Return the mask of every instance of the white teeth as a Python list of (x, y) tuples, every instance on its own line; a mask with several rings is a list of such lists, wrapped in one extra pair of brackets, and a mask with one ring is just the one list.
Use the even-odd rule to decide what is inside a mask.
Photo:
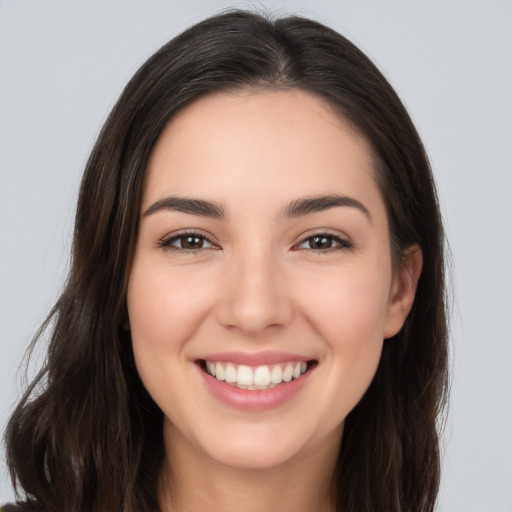
[(238, 367), (237, 378), (237, 383), (240, 385), (244, 385), (248, 386), (254, 384), (253, 373), (252, 369), (249, 366), (241, 365)]
[(215, 363), (211, 362), (207, 362), (206, 364), (209, 372), (212, 376), (214, 376), (216, 375), (215, 368), (216, 367)]
[(217, 363), (215, 369), (215, 376), (217, 380), (221, 380), (221, 381), (225, 379), (225, 373), (224, 369), (220, 363)]
[(276, 384), (280, 384), (282, 381), (282, 370), (280, 366), (279, 365), (275, 365), (272, 370), (271, 374), (270, 375), (270, 379), (271, 383)]
[(257, 367), (254, 373), (254, 384), (258, 386), (268, 386), (270, 383), (270, 372), (268, 366), (259, 366), (261, 367)]
[(283, 381), (288, 382), (292, 380), (293, 374), (293, 368), (291, 364), (289, 363), (288, 363), (285, 368), (283, 372)]
[(261, 390), (272, 388), (284, 382), (286, 383), (298, 378), (307, 371), (309, 365), (305, 362), (290, 362), (285, 364), (263, 365), (253, 368), (246, 365), (236, 365), (232, 363), (228, 363), (205, 361), (206, 365), (206, 371), (215, 378), (220, 381), (224, 381), (240, 389)]
[(237, 372), (233, 364), (228, 363), (226, 367), (225, 372), (225, 381), (231, 383), (236, 382), (237, 380)]

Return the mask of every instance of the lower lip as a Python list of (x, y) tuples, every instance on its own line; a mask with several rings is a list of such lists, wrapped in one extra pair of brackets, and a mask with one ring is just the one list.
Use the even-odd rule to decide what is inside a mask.
[(252, 390), (240, 389), (228, 384), (224, 381), (220, 381), (208, 374), (198, 366), (199, 371), (207, 388), (218, 400), (231, 407), (243, 410), (252, 411), (261, 411), (268, 410), (279, 407), (296, 396), (309, 379), (312, 369), (303, 374), (298, 378), (265, 390)]

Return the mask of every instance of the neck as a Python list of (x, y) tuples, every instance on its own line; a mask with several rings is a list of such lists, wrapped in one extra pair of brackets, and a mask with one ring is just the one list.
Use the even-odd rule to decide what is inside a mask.
[(221, 464), (202, 453), (182, 438), (177, 440), (178, 432), (171, 428), (165, 433), (166, 449), (166, 459), (160, 482), (160, 501), (163, 512), (196, 512), (200, 510), (221, 510), (225, 512), (261, 512), (261, 510), (305, 512), (334, 512), (333, 491), (331, 484), (339, 449), (340, 432), (336, 430), (331, 439), (326, 440), (322, 445), (313, 447), (300, 455), (277, 466), (268, 468), (256, 468), (232, 467)]

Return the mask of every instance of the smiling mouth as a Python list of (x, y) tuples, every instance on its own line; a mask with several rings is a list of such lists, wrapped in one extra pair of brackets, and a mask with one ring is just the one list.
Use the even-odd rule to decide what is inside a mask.
[(231, 386), (239, 389), (254, 390), (264, 390), (273, 388), (301, 378), (304, 374), (312, 369), (318, 363), (315, 361), (291, 361), (277, 364), (267, 365), (262, 365), (254, 367), (250, 366), (224, 362), (200, 360), (199, 365), (203, 371), (217, 380), (222, 381)]

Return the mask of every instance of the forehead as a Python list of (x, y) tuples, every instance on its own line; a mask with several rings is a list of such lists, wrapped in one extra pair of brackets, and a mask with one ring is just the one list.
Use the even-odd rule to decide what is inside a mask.
[(169, 122), (154, 148), (148, 164), (143, 202), (143, 207), (163, 195), (190, 194), (229, 203), (239, 199), (248, 203), (251, 198), (286, 201), (297, 196), (339, 193), (354, 195), (378, 200), (380, 195), (373, 177), (371, 150), (365, 140), (325, 101), (310, 93), (296, 90), (211, 94), (196, 100)]

